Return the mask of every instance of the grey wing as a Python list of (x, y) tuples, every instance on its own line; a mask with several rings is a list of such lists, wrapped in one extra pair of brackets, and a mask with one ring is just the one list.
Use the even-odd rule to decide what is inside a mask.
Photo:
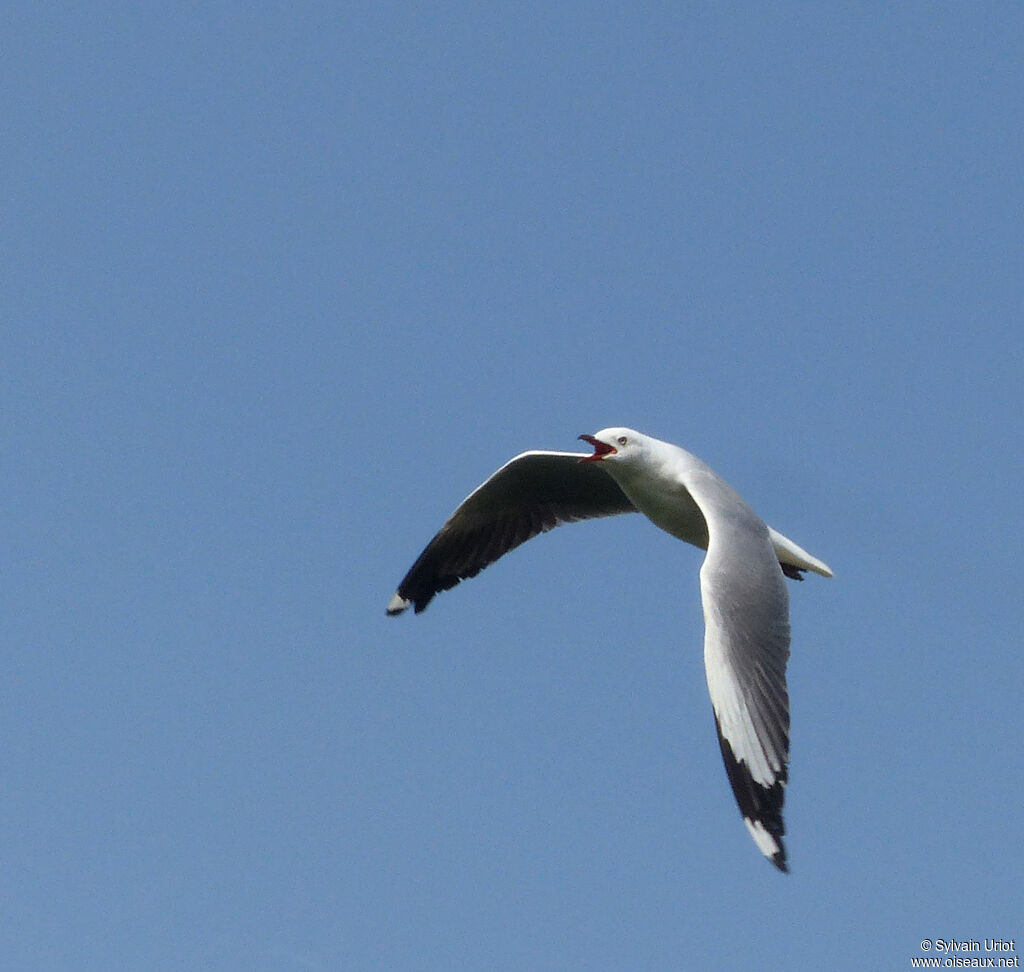
[(470, 578), (514, 548), (542, 532), (567, 522), (636, 511), (634, 506), (611, 477), (596, 464), (578, 462), (588, 454), (538, 451), (530, 451), (513, 458), (473, 491), (453, 513), (410, 568), (387, 607), (388, 614), (399, 614), (411, 605), (419, 614), (438, 592), (452, 588), (463, 579)]
[(782, 871), (787, 871), (783, 816), (784, 790), (788, 777), (789, 741), (789, 705), (786, 684), (786, 667), (789, 655), (788, 592), (764, 524), (747, 508), (736, 518), (709, 517), (710, 547), (701, 572), (701, 587), (706, 626), (705, 665), (720, 747), (730, 783), (749, 832), (761, 851)]

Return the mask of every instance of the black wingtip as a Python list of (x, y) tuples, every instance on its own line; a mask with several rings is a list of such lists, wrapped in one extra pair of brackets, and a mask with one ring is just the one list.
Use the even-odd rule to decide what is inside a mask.
[(750, 836), (767, 859), (780, 871), (788, 873), (787, 855), (783, 840), (785, 829), (782, 813), (785, 795), (784, 787), (788, 777), (786, 766), (782, 767), (774, 783), (767, 788), (754, 780), (746, 764), (737, 759), (728, 740), (724, 738), (716, 716), (715, 725), (722, 756), (729, 781)]

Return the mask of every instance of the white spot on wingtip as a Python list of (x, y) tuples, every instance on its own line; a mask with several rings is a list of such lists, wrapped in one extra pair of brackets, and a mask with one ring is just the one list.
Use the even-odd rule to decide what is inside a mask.
[(399, 614), (404, 611), (411, 605), (411, 601), (403, 598), (396, 592), (388, 604), (387, 609), (387, 615), (394, 615)]
[(781, 848), (777, 841), (769, 834), (760, 821), (752, 821), (751, 819), (744, 817), (744, 822), (750, 834), (763, 854), (768, 857), (772, 857), (781, 851)]

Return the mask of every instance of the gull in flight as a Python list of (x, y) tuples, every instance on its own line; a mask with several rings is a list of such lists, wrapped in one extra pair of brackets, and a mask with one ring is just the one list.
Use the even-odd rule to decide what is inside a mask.
[(705, 624), (704, 661), (719, 742), (728, 778), (746, 825), (759, 850), (780, 870), (788, 871), (782, 813), (789, 758), (789, 710), (786, 675), (790, 638), (786, 577), (801, 581), (804, 570), (831, 577), (831, 568), (764, 523), (734, 489), (695, 456), (681, 448), (627, 428), (611, 428), (578, 437), (593, 446), (593, 454), (530, 450), (508, 461), (463, 501), (415, 561), (386, 608), (394, 616), (413, 606), (416, 614), (424, 610), (436, 594), (470, 578), (520, 544), (562, 523), (638, 511), (670, 535), (707, 551), (699, 574)]

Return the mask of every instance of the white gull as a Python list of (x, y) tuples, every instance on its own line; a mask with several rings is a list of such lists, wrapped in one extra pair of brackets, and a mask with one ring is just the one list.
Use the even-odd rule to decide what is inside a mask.
[(746, 825), (758, 848), (782, 871), (787, 871), (782, 812), (789, 757), (789, 707), (785, 678), (790, 638), (786, 576), (800, 581), (803, 570), (831, 577), (831, 568), (764, 523), (731, 487), (698, 458), (681, 448), (627, 428), (611, 428), (578, 437), (594, 447), (594, 454), (530, 451), (511, 459), (466, 498), (416, 560), (387, 606), (388, 615), (400, 614), (410, 606), (419, 614), (438, 593), (468, 579), (523, 542), (558, 525), (578, 520), (639, 511), (669, 534), (708, 551), (699, 574), (705, 622), (705, 668), (721, 750), (727, 774)]

